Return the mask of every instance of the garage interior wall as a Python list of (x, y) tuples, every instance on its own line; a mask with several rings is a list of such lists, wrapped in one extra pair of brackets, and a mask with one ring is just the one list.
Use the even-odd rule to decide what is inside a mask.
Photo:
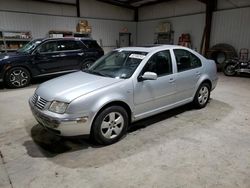
[[(200, 49), (201, 40), (205, 24), (205, 5), (197, 0), (176, 0), (139, 8), (139, 18), (137, 34), (137, 41), (139, 45), (143, 45), (152, 44), (154, 41), (156, 27), (162, 22), (169, 22), (172, 24), (172, 28), (174, 32), (174, 44), (178, 44), (178, 39), (182, 33), (188, 33), (191, 35), (192, 45), (192, 49)], [(227, 43), (233, 46), (238, 51), (242, 48), (246, 48), (250, 49), (250, 27), (249, 23), (250, 17), (250, 0), (218, 0), (217, 9), (213, 15), (213, 21), (210, 47), (218, 43)]]
[(0, 30), (27, 31), (31, 31), (33, 38), (38, 38), (45, 37), (49, 30), (58, 30), (75, 31), (78, 21), (82, 19), (86, 19), (92, 27), (92, 38), (98, 41), (98, 43), (102, 43), (105, 52), (117, 47), (117, 42), (119, 39), (119, 32), (126, 28), (131, 34), (132, 45), (133, 43), (135, 46), (136, 38), (136, 23), (133, 21), (134, 17), (134, 11), (130, 9), (118, 7), (118, 6), (111, 5), (93, 0), (80, 0), (80, 18), (76, 18), (76, 6), (72, 5), (64, 5), (44, 2), (25, 0), (13, 0), (11, 1), (0, 1)]
[[(155, 30), (159, 23), (164, 22), (170, 22), (174, 31), (174, 44), (177, 44), (179, 36), (183, 33), (190, 33), (193, 46), (193, 48), (199, 50), (205, 23), (205, 5), (197, 0), (174, 0), (154, 5), (140, 7), (138, 13), (139, 21), (134, 23), (134, 11), (131, 9), (124, 8), (92, 0), (80, 0), (80, 18), (77, 18), (76, 11), (76, 6), (72, 5), (62, 5), (38, 1), (24, 0), (12, 0), (10, 1), (0, 1), (0, 30), (18, 30), (31, 31), (33, 38), (38, 38), (45, 37), (49, 30), (64, 30), (75, 31), (76, 25), (80, 19), (87, 19), (92, 27), (92, 37), (102, 44), (105, 52), (117, 47), (117, 42), (119, 39), (119, 32), (126, 28), (131, 34), (132, 45), (145, 45), (154, 43), (155, 34)], [(217, 10), (213, 15), (213, 21), (210, 46), (220, 43), (228, 43), (235, 47), (238, 52), (240, 48), (246, 48), (250, 49), (250, 27), (249, 23), (250, 17), (250, 0), (218, 0)]]

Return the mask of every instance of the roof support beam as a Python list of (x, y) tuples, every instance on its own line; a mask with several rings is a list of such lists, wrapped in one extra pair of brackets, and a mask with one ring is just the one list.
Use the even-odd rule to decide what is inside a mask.
[(205, 26), (202, 40), (201, 45), (201, 47), (200, 52), (204, 54), (207, 52), (210, 46), (210, 38), (211, 34), (212, 24), (213, 11), (216, 9), (217, 5), (217, 0), (200, 0), (198, 1), (202, 2), (206, 4), (206, 11)]

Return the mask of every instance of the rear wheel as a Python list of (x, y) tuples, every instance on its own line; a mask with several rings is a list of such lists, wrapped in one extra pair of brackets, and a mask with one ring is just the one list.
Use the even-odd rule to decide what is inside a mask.
[(87, 69), (91, 66), (93, 65), (94, 61), (90, 60), (87, 61), (83, 63), (81, 68), (82, 70)]
[(92, 135), (95, 141), (96, 141), (100, 144), (109, 145), (107, 144), (112, 144), (116, 142), (126, 133), (128, 125), (128, 115), (125, 109), (119, 106), (111, 106), (101, 111), (97, 116), (93, 124)]
[(234, 64), (230, 63), (229, 63), (225, 65), (223, 69), (223, 73), (227, 76), (234, 76), (236, 73)]
[(194, 100), (193, 102), (196, 108), (201, 109), (199, 108), (204, 108), (207, 104), (209, 100), (210, 96), (210, 87), (208, 83), (202, 83), (199, 87), (195, 95)]
[(29, 71), (27, 69), (20, 67), (14, 67), (7, 72), (5, 76), (5, 81), (7, 85), (11, 88), (19, 88), (27, 86), (30, 82), (31, 77)]

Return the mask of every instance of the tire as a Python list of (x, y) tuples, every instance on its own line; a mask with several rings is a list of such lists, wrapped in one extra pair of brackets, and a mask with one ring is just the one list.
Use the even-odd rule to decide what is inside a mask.
[(126, 111), (123, 107), (119, 106), (111, 106), (106, 108), (99, 113), (94, 121), (91, 134), (92, 138), (98, 143), (103, 145), (107, 145), (115, 143), (123, 137), (127, 131), (128, 123), (128, 115)]
[(196, 93), (194, 98), (193, 103), (195, 107), (195, 108), (199, 109), (204, 108), (207, 104), (209, 100), (210, 96), (210, 87), (208, 83), (202, 83), (199, 87)]
[(236, 75), (236, 73), (234, 65), (235, 64), (229, 63), (227, 64), (223, 67), (223, 73), (227, 76), (232, 76)]
[(90, 60), (87, 61), (86, 60), (83, 64), (82, 62), (81, 70), (87, 69), (91, 66), (93, 65), (94, 61)]
[(14, 67), (7, 71), (7, 73), (5, 75), (5, 83), (11, 88), (20, 88), (25, 87), (30, 84), (31, 77), (29, 71), (27, 69), (20, 67)]
[(221, 70), (225, 61), (228, 59), (232, 59), (236, 57), (237, 57), (237, 53), (234, 47), (228, 44), (223, 44), (223, 43), (221, 44), (217, 44), (210, 48), (207, 53), (207, 58), (212, 59), (216, 62), (217, 66), (218, 69)]

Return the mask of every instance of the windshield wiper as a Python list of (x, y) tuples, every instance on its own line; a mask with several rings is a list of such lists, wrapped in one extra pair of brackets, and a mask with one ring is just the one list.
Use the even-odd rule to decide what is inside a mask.
[(113, 77), (109, 75), (104, 73), (93, 70), (87, 69), (85, 69), (81, 71), (86, 72), (88, 73), (97, 75), (107, 77)]

